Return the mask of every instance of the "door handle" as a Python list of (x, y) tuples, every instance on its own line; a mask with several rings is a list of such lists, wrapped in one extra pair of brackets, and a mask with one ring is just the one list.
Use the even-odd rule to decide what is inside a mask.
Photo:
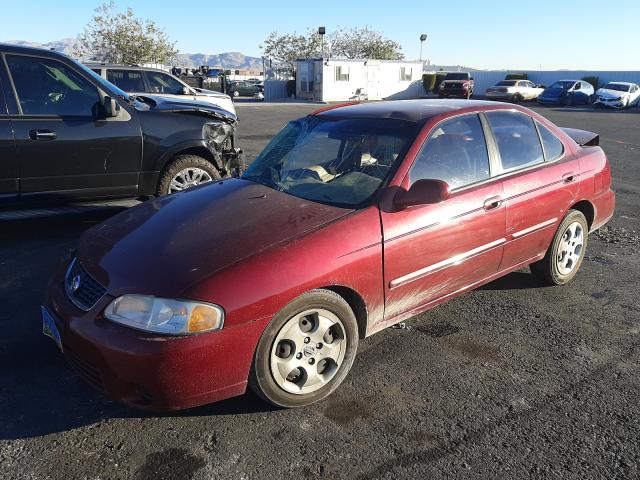
[(575, 179), (575, 174), (574, 172), (570, 172), (563, 175), (562, 176), (562, 180), (565, 184), (573, 182)]
[(30, 139), (38, 141), (49, 140), (53, 140), (57, 138), (56, 133), (51, 130), (46, 129), (42, 130), (30, 130), (29, 135)]
[(498, 207), (502, 204), (503, 199), (499, 196), (495, 196), (489, 198), (484, 201), (483, 206), (484, 210), (488, 211), (494, 209)]

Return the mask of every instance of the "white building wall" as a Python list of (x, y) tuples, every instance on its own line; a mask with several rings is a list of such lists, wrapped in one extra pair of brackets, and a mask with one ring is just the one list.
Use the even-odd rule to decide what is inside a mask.
[[(328, 60), (300, 60), (296, 63), (298, 67), (297, 84), (298, 98), (314, 99), (327, 102), (340, 101), (345, 101), (355, 98), (359, 88), (371, 100), (378, 100), (405, 90), (411, 86), (412, 82), (421, 78), (422, 66), (421, 62), (395, 62), (372, 60)], [(313, 80), (313, 92), (305, 92), (302, 83)], [(404, 77), (401, 76), (401, 69), (404, 69)]]

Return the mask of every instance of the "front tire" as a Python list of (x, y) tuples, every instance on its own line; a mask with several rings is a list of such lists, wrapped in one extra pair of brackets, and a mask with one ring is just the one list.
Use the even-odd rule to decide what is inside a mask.
[(306, 406), (324, 399), (334, 391), (346, 377), (355, 358), (358, 342), (358, 329), (355, 315), (346, 301), (335, 292), (319, 289), (305, 293), (284, 307), (272, 320), (263, 332), (254, 356), (248, 384), (264, 400), (276, 406), (290, 408)]
[(578, 272), (584, 258), (588, 242), (588, 223), (583, 213), (577, 210), (570, 210), (556, 231), (552, 242), (543, 259), (530, 265), (531, 273), (548, 285), (563, 285), (572, 280)]
[(159, 181), (157, 191), (158, 196), (165, 195), (177, 192), (204, 183), (220, 180), (221, 176), (219, 172), (215, 166), (205, 158), (195, 155), (178, 155), (171, 161), (165, 169)]

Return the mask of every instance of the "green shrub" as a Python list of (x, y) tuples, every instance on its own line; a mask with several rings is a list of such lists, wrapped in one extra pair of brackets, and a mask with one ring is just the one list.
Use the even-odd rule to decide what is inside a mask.
[(587, 76), (581, 79), (581, 80), (591, 84), (594, 88), (596, 90), (598, 89), (599, 81), (599, 77), (595, 76)]
[(436, 74), (430, 73), (425, 73), (422, 77), (422, 82), (425, 93), (429, 93), (433, 91), (436, 85)]
[(510, 73), (506, 75), (505, 80), (528, 80), (528, 74), (526, 73)]

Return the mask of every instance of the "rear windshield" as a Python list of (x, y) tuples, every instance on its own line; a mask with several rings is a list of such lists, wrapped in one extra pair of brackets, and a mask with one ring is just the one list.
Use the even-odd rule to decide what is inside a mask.
[(498, 86), (515, 86), (517, 81), (511, 80), (507, 81), (501, 81), (496, 84)]
[(388, 180), (418, 132), (420, 124), (401, 120), (378, 118), (324, 118), (320, 116), (311, 116), (288, 123), (272, 140), (259, 155), (244, 174), (243, 178), (262, 184), (294, 196), (322, 203), (351, 208), (365, 206), (374, 195)]
[(629, 85), (625, 85), (612, 83), (608, 83), (604, 88), (610, 90), (612, 90), (624, 92), (628, 92), (630, 88), (630, 86)]

